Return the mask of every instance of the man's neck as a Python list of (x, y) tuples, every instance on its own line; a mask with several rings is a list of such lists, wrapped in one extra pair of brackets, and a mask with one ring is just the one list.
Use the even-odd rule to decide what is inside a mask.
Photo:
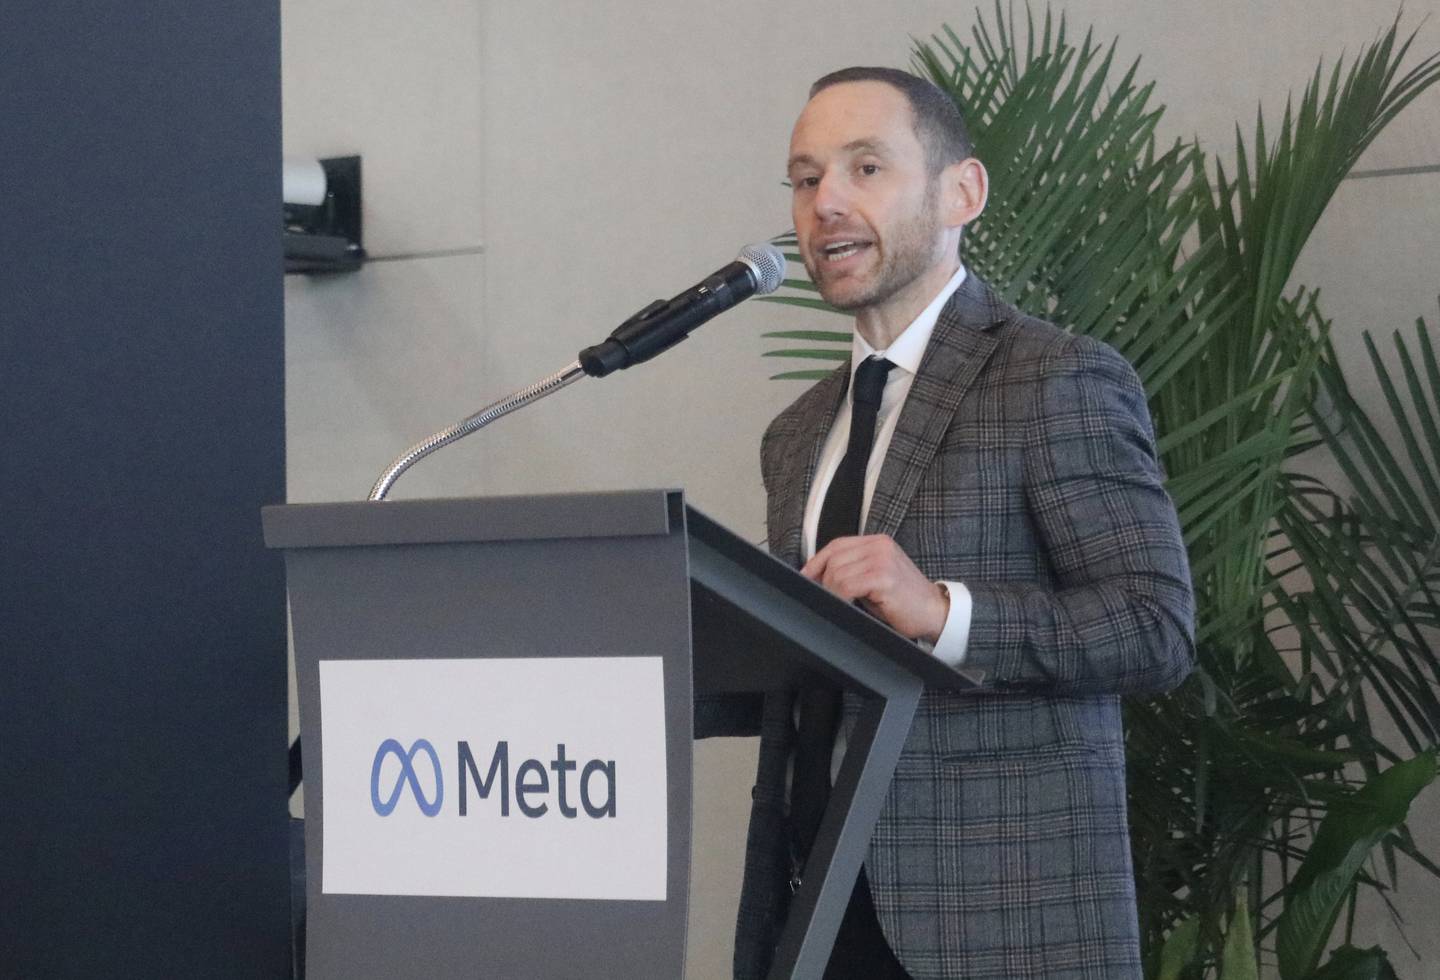
[(930, 303), (957, 271), (960, 264), (958, 256), (953, 255), (948, 262), (938, 264), (881, 303), (857, 311), (854, 328), (876, 351), (884, 351), (899, 337)]

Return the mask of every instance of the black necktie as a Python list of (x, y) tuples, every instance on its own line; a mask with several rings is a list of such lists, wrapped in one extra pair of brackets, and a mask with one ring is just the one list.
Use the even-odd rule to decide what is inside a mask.
[[(865, 476), (872, 451), (877, 418), (886, 379), (893, 364), (883, 358), (868, 358), (855, 371), (850, 432), (846, 452), (828, 488), (817, 525), (816, 552), (835, 538), (859, 533)], [(830, 791), (830, 768), (841, 704), (840, 689), (826, 685), (805, 689), (800, 695), (800, 713), (791, 794), (791, 821), (797, 860), (802, 865), (812, 847)]]

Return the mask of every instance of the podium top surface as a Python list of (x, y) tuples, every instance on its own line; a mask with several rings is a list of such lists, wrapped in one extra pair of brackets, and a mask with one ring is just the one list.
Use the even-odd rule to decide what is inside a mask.
[(279, 505), (262, 508), (266, 546), (285, 549), (521, 540), (549, 540), (573, 538), (666, 535), (683, 527), (683, 495), (679, 490), (655, 490), (525, 496), (371, 501)]

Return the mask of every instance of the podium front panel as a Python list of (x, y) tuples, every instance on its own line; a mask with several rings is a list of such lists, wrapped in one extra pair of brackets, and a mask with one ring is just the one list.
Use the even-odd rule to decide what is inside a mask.
[[(307, 967), (314, 977), (476, 976), (556, 978), (609, 976), (678, 977), (683, 974), (691, 841), (691, 631), (686, 546), (678, 494), (645, 493), (548, 498), (298, 506), (266, 513), (268, 539), (286, 549), (305, 763), (308, 931)], [(347, 825), (379, 827), (399, 843), (368, 856), (349, 837), (334, 859), (347, 873), (326, 875), (326, 820), (340, 827), (342, 807)], [(434, 839), (456, 840), (456, 867), (410, 868), (402, 825)], [(628, 749), (599, 748), (588, 734), (630, 711), (637, 729)], [(542, 752), (516, 733), (536, 717), (555, 731)], [(645, 752), (664, 773), (664, 787), (633, 782)], [(638, 810), (653, 815), (659, 793), (663, 846), (633, 820)], [(535, 678), (534, 683), (501, 682), (466, 693), (467, 678)], [(562, 848), (593, 847), (605, 850), (567, 865)], [(514, 848), (475, 838), (500, 828), (519, 842)], [(396, 702), (407, 702), (409, 723), (392, 722)], [(327, 781), (326, 758), (350, 761)], [(467, 697), (477, 704), (473, 727), (463, 715)], [(428, 695), (414, 696), (411, 683), (432, 684)]]

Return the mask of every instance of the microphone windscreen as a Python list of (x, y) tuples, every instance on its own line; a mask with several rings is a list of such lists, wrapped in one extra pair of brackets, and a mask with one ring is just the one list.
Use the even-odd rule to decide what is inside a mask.
[(757, 282), (755, 295), (766, 295), (777, 290), (783, 280), (787, 262), (780, 250), (770, 243), (756, 243), (745, 246), (737, 257), (754, 271)]

